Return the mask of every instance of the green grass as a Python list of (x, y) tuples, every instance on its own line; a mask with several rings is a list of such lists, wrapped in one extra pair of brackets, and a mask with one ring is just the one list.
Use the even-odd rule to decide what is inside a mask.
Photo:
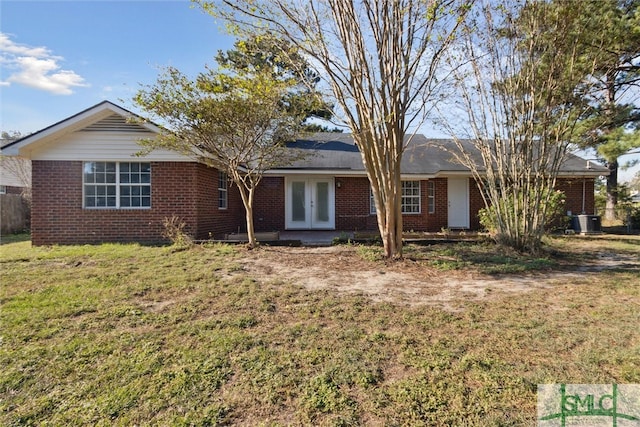
[(512, 250), (497, 247), (492, 243), (485, 241), (469, 242), (438, 244), (423, 246), (413, 244), (406, 247), (405, 252), (410, 259), (422, 262), (441, 271), (464, 270), (473, 270), (485, 274), (517, 274), (535, 271), (543, 271), (557, 267), (558, 263), (553, 258), (552, 254), (544, 254), (534, 257), (518, 253)]
[(30, 239), (30, 234), (28, 233), (17, 233), (15, 234), (10, 234), (0, 235), (0, 245), (10, 243), (29, 241)]
[[(496, 295), (486, 300), (465, 303), (463, 311), (453, 313), (430, 307), (415, 307), (373, 302), (363, 296), (304, 290), (284, 277), (272, 282), (245, 272), (240, 257), (245, 249), (227, 245), (196, 246), (188, 250), (132, 245), (33, 247), (26, 240), (0, 245), (0, 425), (266, 425), (443, 425), (512, 426), (535, 425), (536, 385), (540, 383), (640, 383), (640, 279), (637, 271), (612, 271), (585, 275), (578, 280), (522, 294)], [(407, 254), (427, 263), (436, 260), (458, 262), (454, 269), (508, 272), (555, 269), (558, 261), (580, 255), (584, 260), (596, 248), (639, 254), (638, 243), (607, 239), (571, 242), (558, 239), (548, 257), (532, 259), (498, 250), (487, 244), (407, 249)], [(362, 247), (360, 255), (383, 266), (376, 248)]]

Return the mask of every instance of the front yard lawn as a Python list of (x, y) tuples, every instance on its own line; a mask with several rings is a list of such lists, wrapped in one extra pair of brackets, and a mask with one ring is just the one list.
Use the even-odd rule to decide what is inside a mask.
[[(298, 248), (258, 249), (250, 252), (240, 246), (208, 245), (177, 251), (172, 248), (106, 244), (98, 246), (31, 247), (29, 242), (19, 241), (0, 245), (0, 425), (361, 425), (474, 425), (479, 426), (536, 425), (536, 384), (549, 383), (640, 383), (640, 269), (632, 262), (579, 270), (608, 254), (619, 254), (629, 261), (640, 256), (640, 238), (620, 237), (553, 239), (548, 257), (529, 258), (470, 243), (428, 247), (407, 247), (407, 260), (387, 264), (370, 255), (377, 249), (347, 245), (329, 253)], [(428, 290), (480, 277), (486, 281), (515, 280), (526, 274), (544, 282), (544, 286), (521, 285), (518, 293), (495, 289), (476, 296), (452, 293), (455, 304), (439, 305), (425, 292), (409, 301), (393, 299), (391, 281), (380, 285), (377, 296), (359, 291), (356, 282), (342, 289), (335, 280), (348, 278), (348, 282), (412, 273), (413, 289), (422, 282)], [(302, 279), (315, 274), (313, 282)]]

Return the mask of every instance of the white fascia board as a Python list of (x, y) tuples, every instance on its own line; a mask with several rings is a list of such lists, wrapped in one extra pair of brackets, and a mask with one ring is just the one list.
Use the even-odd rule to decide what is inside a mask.
[(264, 172), (264, 176), (302, 176), (306, 175), (321, 176), (367, 176), (365, 171), (337, 170), (316, 170), (294, 169), (272, 169)]
[(608, 171), (574, 171), (572, 172), (559, 172), (557, 176), (560, 178), (597, 178), (610, 175)]
[(433, 178), (442, 178), (453, 177), (457, 178), (464, 177), (473, 177), (473, 174), (469, 171), (440, 171), (433, 175)]
[[(290, 169), (291, 170), (283, 169), (274, 169), (265, 172), (264, 176), (320, 176), (343, 177), (367, 177), (366, 171), (338, 170), (312, 170)], [(436, 175), (430, 174), (401, 174), (401, 180), (427, 180), (436, 178)]]

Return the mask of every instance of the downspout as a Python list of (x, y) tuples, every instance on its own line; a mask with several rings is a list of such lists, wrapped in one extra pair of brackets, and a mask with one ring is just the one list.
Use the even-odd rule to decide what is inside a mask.
[(583, 178), (582, 205), (582, 214), (586, 214), (585, 206), (586, 204), (586, 178)]

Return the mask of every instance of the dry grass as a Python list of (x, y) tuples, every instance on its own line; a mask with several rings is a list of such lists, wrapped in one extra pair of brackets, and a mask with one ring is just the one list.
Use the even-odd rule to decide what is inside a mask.
[(26, 241), (0, 245), (1, 280), (0, 425), (15, 425), (534, 425), (537, 383), (640, 383), (640, 274), (637, 261), (640, 250), (639, 238), (605, 236), (597, 238), (552, 239), (547, 256), (531, 259), (480, 243), (408, 248), (406, 261), (387, 264), (376, 259), (376, 247), (342, 246), (321, 249), (274, 248), (246, 251), (240, 247), (217, 245), (174, 251), (170, 248), (120, 245), (32, 248)]

